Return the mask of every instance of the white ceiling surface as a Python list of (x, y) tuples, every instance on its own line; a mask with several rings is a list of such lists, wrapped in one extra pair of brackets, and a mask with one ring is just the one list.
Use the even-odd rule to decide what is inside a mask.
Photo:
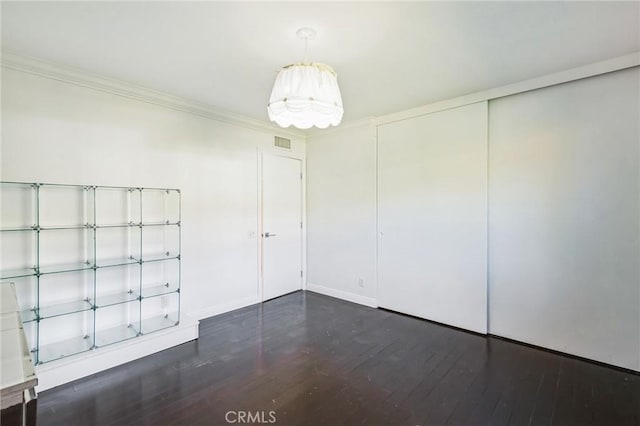
[(344, 123), (398, 111), (631, 53), (640, 50), (640, 2), (442, 2), (384, 3), (164, 2), (2, 2), (2, 46), (4, 50), (61, 63), (208, 104), (218, 109), (268, 121), (266, 106), (277, 70), (282, 66), (303, 59), (304, 43), (294, 35), (299, 27), (308, 26), (317, 29), (317, 38), (309, 43), (309, 59), (330, 64), (338, 73), (345, 109)]

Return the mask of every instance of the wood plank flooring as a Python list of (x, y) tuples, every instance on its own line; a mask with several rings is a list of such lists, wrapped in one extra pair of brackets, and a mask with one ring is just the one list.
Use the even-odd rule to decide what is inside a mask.
[(228, 419), (242, 425), (242, 411), (251, 413), (250, 424), (269, 423), (283, 425), (565, 425), (640, 426), (640, 376), (611, 368), (490, 337), (484, 337), (394, 313), (365, 307), (310, 292), (298, 292), (270, 301), (211, 318), (200, 322), (200, 339), (39, 394), (38, 425), (226, 425)]

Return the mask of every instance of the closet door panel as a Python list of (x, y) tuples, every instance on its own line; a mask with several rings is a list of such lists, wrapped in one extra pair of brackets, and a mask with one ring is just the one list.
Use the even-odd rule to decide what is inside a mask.
[(378, 126), (378, 303), (382, 307), (482, 333), (487, 329), (487, 104), (483, 102)]
[(490, 101), (490, 193), (489, 205), (490, 333), (640, 371), (640, 155), (640, 68), (637, 67)]

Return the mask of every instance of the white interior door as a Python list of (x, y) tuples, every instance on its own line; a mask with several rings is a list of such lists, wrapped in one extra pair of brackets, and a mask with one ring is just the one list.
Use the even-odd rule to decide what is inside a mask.
[(266, 300), (301, 289), (302, 279), (302, 208), (301, 163), (299, 159), (263, 154), (262, 159), (262, 259), (262, 300)]

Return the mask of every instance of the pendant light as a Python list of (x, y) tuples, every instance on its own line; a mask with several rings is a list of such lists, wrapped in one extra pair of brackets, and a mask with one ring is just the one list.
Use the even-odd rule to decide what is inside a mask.
[(300, 129), (307, 129), (311, 127), (325, 128), (331, 125), (336, 126), (340, 123), (343, 115), (343, 108), (341, 95), (337, 80), (337, 75), (331, 66), (325, 64), (307, 61), (307, 43), (309, 39), (314, 39), (316, 34), (312, 28), (301, 28), (296, 32), (297, 36), (305, 40), (305, 57), (303, 62), (291, 64), (283, 67), (278, 73), (272, 90), (268, 107), (269, 118), (280, 126), (285, 128), (292, 125)]

